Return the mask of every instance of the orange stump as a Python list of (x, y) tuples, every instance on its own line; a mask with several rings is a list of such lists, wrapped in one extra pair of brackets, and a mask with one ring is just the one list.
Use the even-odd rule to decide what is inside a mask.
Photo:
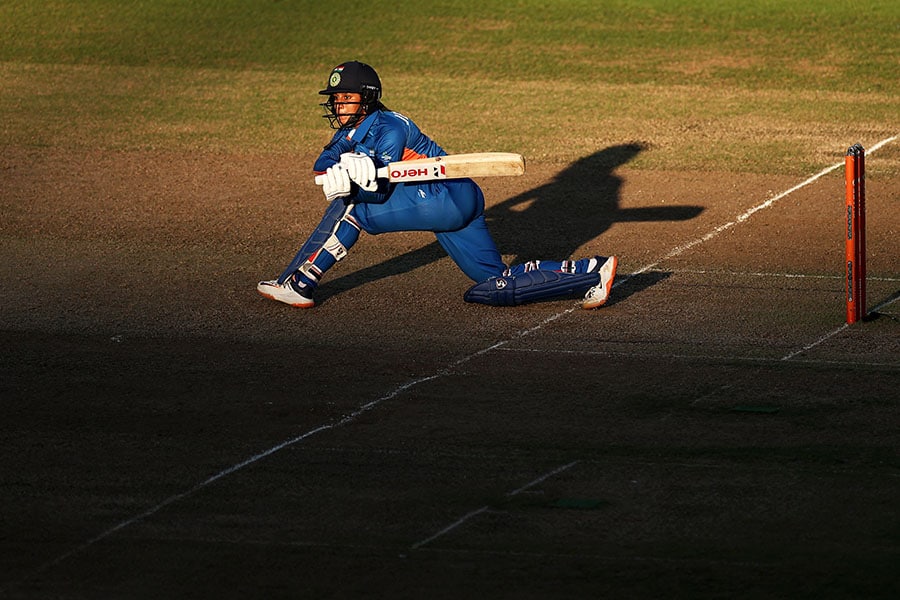
[(846, 287), (847, 323), (851, 324), (866, 317), (865, 213), (865, 150), (860, 144), (856, 144), (848, 149), (845, 161), (846, 235)]

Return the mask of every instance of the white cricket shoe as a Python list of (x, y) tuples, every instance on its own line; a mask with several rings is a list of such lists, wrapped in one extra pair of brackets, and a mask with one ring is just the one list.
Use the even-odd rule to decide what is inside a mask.
[(257, 291), (263, 296), (272, 300), (279, 301), (294, 307), (301, 308), (312, 308), (315, 304), (314, 300), (310, 297), (304, 295), (304, 291), (309, 292), (300, 288), (294, 284), (291, 278), (290, 278), (282, 284), (278, 284), (277, 280), (260, 281), (257, 286)]
[(605, 304), (609, 296), (615, 276), (618, 262), (617, 257), (613, 256), (606, 259), (606, 260), (599, 269), (600, 281), (597, 285), (589, 289), (585, 295), (582, 306), (582, 308), (587, 310), (597, 308)]

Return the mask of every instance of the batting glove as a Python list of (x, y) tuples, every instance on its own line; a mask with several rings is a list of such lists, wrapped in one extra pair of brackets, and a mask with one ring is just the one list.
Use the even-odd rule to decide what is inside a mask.
[(349, 196), (351, 191), (351, 180), (347, 171), (341, 164), (336, 164), (326, 170), (324, 176), (324, 180), (322, 186), (325, 197), (330, 202), (338, 198)]
[(356, 183), (362, 189), (371, 192), (377, 191), (378, 185), (376, 178), (376, 168), (374, 163), (370, 157), (365, 154), (356, 152), (358, 153), (345, 153), (340, 155), (340, 165), (344, 167), (347, 171), (351, 180)]

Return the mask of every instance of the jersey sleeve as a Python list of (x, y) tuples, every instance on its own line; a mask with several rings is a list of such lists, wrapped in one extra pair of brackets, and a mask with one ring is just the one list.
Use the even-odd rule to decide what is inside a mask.
[(328, 145), (326, 145), (314, 164), (313, 169), (316, 174), (324, 173), (326, 169), (340, 161), (340, 155), (346, 152), (352, 152), (354, 144), (346, 135), (344, 131), (338, 131), (331, 140)]

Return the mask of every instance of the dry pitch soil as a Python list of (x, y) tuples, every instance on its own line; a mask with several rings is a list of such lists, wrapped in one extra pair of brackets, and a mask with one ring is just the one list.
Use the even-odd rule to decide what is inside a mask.
[(258, 297), (255, 282), (279, 274), (326, 206), (309, 177), (310, 157), (119, 152), (5, 147), (0, 158), (1, 343), (0, 597), (19, 598), (675, 597), (698, 598), (889, 598), (899, 591), (900, 544), (897, 391), (900, 387), (900, 329), (895, 302), (900, 288), (898, 181), (869, 174), (869, 305), (883, 307), (873, 318), (843, 329), (842, 177), (839, 169), (742, 220), (737, 217), (800, 182), (785, 176), (636, 171), (627, 166), (639, 147), (607, 147), (571, 166), (532, 165), (522, 178), (483, 180), (492, 231), (508, 261), (616, 253), (620, 276), (607, 307), (582, 312), (573, 298), (507, 309), (464, 304), (467, 282), (426, 232), (364, 237), (324, 281), (315, 310), (296, 310)]

